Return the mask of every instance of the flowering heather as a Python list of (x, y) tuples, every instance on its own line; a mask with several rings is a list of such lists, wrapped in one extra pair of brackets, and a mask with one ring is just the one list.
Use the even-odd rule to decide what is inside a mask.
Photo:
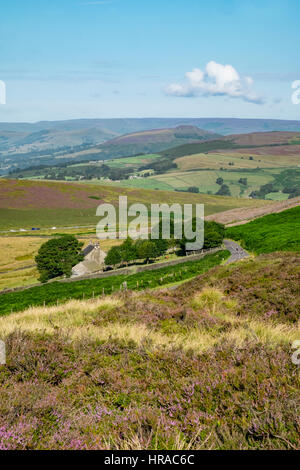
[[(0, 367), (0, 449), (296, 449), (300, 447), (299, 394), (299, 369), (291, 360), (291, 343), (300, 336), (297, 322), (299, 299), (296, 275), (300, 259), (293, 254), (283, 257), (272, 255), (271, 274), (265, 256), (233, 266), (219, 267), (174, 290), (127, 292), (110, 297), (85, 301), (75, 301), (61, 306), (32, 309), (3, 317), (0, 323), (0, 336), (5, 337), (7, 349), (7, 364)], [(271, 299), (263, 295), (263, 288), (270, 292), (269, 277), (277, 286)], [(289, 304), (283, 302), (280, 289), (290, 298)], [(240, 280), (241, 288), (234, 287), (236, 278)], [(243, 267), (250, 263), (250, 273)]]

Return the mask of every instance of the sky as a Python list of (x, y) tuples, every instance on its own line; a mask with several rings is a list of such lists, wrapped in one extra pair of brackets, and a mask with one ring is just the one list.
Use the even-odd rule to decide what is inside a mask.
[(292, 89), (293, 82), (300, 80), (300, 0), (134, 0), (9, 0), (0, 6), (0, 102), (4, 84), (6, 88), (6, 103), (0, 105), (0, 122), (28, 122), (82, 118), (151, 117), (220, 117), (300, 119), (300, 105), (292, 103), (292, 96), (298, 89)]

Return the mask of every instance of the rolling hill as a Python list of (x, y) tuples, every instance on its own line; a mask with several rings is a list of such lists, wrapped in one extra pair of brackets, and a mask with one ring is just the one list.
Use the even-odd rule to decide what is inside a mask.
[(84, 129), (71, 130), (67, 129), (62, 130), (54, 128), (40, 130), (32, 133), (22, 133), (6, 130), (0, 133), (0, 174), (4, 174), (16, 167), (24, 169), (31, 166), (48, 165), (54, 165), (58, 162), (75, 161), (104, 160), (112, 158), (131, 156), (141, 154), (154, 153), (177, 145), (216, 139), (218, 134), (202, 130), (194, 126), (178, 126), (170, 129), (159, 129), (137, 132), (120, 136), (116, 133), (96, 127)]
[(215, 140), (219, 135), (208, 131), (204, 131), (194, 126), (181, 125), (170, 129), (161, 129), (151, 130), (133, 133), (118, 137), (103, 144), (99, 148), (104, 156), (114, 157), (132, 155), (142, 153), (156, 153), (171, 147), (194, 142), (198, 143), (204, 141)]
[(227, 229), (227, 236), (235, 240), (239, 240), (245, 248), (257, 254), (265, 253), (269, 253), (277, 251), (300, 251), (300, 204), (295, 207), (278, 213), (269, 214), (242, 225), (231, 227)]
[(128, 195), (128, 203), (139, 202), (149, 205), (151, 203), (204, 203), (207, 215), (239, 207), (259, 207), (269, 202), (258, 200), (248, 200), (226, 197), (163, 191), (157, 191), (134, 188), (124, 188), (117, 186), (99, 185), (91, 184), (19, 180), (8, 180), (0, 179), (0, 226), (1, 230), (37, 227), (43, 227), (77, 225), (96, 225), (97, 219), (95, 215), (96, 208), (100, 203), (107, 202), (117, 205), (120, 195)]
[[(65, 155), (68, 159), (70, 153), (74, 155), (78, 151), (90, 149), (94, 152), (93, 147), (119, 136), (130, 134), (143, 133), (147, 131), (155, 131), (184, 126), (190, 126), (202, 129), (206, 132), (221, 135), (239, 134), (253, 132), (262, 132), (283, 131), (300, 132), (300, 121), (260, 120), (253, 119), (193, 118), (145, 118), (141, 119), (84, 119), (61, 121), (45, 121), (34, 123), (0, 123), (0, 173), (5, 174), (15, 163), (23, 168), (33, 164), (51, 163), (54, 157)], [(136, 151), (132, 149), (133, 141), (129, 142), (126, 136), (122, 144), (126, 143), (129, 154), (143, 152), (139, 146)], [(167, 146), (156, 146), (150, 150), (146, 145), (146, 152), (156, 152), (159, 148), (164, 150)], [(181, 144), (175, 140), (168, 143), (170, 147)], [(118, 150), (118, 143), (113, 141), (114, 151)], [(147, 136), (142, 137), (147, 140)]]
[[(133, 133), (112, 139), (98, 146), (82, 148), (67, 154), (63, 152), (51, 157), (50, 163), (46, 157), (33, 157), (34, 165), (26, 170), (13, 171), (11, 178), (30, 178), (68, 180), (102, 180), (104, 184), (112, 184), (113, 182), (124, 187), (185, 191), (192, 187), (205, 194), (216, 194), (220, 188), (216, 180), (222, 180), (229, 188), (228, 195), (246, 198), (252, 197), (265, 199), (282, 200), (298, 196), (300, 192), (300, 144), (300, 132), (273, 132), (244, 134), (237, 134), (225, 137), (215, 135), (191, 126), (179, 126), (172, 129), (162, 129)], [(36, 166), (37, 158), (40, 158), (41, 165)], [(126, 154), (135, 156), (125, 158)]]

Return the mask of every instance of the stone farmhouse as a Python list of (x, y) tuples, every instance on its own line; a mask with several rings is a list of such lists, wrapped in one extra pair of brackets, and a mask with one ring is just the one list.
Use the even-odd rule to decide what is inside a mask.
[(83, 276), (97, 272), (102, 271), (105, 265), (104, 261), (107, 254), (105, 251), (101, 250), (99, 242), (93, 242), (91, 241), (87, 247), (83, 250), (84, 260), (76, 265), (72, 269), (72, 277)]

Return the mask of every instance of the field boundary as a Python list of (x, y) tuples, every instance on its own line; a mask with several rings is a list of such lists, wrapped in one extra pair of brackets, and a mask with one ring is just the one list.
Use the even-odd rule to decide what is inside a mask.
[(67, 283), (76, 282), (84, 280), (98, 279), (102, 279), (119, 275), (128, 275), (135, 274), (147, 271), (151, 271), (161, 269), (166, 267), (173, 266), (191, 261), (196, 261), (206, 256), (206, 255), (215, 253), (222, 250), (222, 246), (204, 251), (202, 253), (191, 255), (184, 256), (181, 258), (174, 260), (151, 264), (139, 266), (135, 265), (129, 267), (103, 272), (94, 273), (87, 276), (79, 276), (71, 278), (58, 279), (54, 278), (44, 284), (38, 283), (32, 284), (28, 286), (22, 287), (18, 287), (10, 289), (5, 289), (0, 291), (0, 295), (9, 293), (23, 291), (35, 287), (46, 285), (54, 282)]

